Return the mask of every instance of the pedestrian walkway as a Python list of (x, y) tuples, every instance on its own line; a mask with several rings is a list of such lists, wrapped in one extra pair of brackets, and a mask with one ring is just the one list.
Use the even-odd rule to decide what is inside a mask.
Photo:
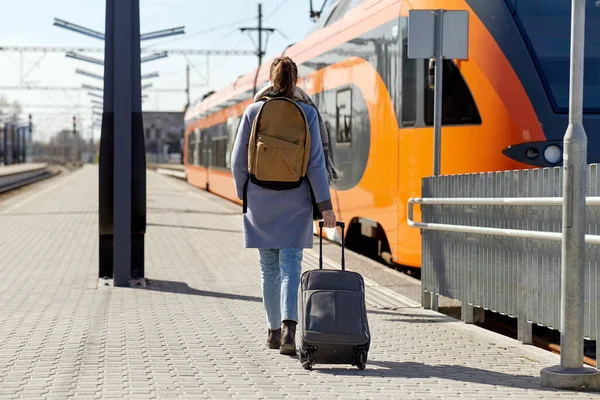
[[(457, 321), (433, 311), (420, 309), (415, 303), (369, 280), (367, 290), (372, 342), (366, 371), (348, 366), (315, 365), (314, 371), (305, 371), (297, 358), (279, 355), (278, 351), (265, 349), (266, 329), (260, 294), (260, 279), (256, 251), (242, 249), (240, 207), (190, 186), (183, 181), (148, 171), (148, 227), (146, 237), (146, 288), (117, 288), (100, 286), (97, 278), (98, 262), (97, 167), (88, 166), (72, 174), (55, 178), (5, 203), (0, 203), (0, 346), (0, 398), (95, 399), (99, 398), (162, 399), (239, 398), (357, 399), (550, 398), (594, 398), (598, 395), (551, 390), (539, 386), (540, 369), (559, 363), (557, 356)], [(304, 269), (317, 266), (316, 248), (305, 252)], [(325, 266), (332, 268), (337, 264), (328, 259)]]

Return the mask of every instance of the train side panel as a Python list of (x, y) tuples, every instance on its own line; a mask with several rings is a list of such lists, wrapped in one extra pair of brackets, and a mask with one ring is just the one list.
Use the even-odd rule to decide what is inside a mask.
[[(424, 60), (408, 60), (406, 55), (408, 10), (412, 8), (426, 9), (437, 8), (469, 10), (469, 59), (465, 61), (444, 61), (444, 125), (442, 131), (441, 171), (444, 175), (531, 168), (502, 155), (502, 150), (511, 144), (544, 139), (543, 132), (527, 94), (508, 61), (483, 24), (463, 0), (435, 0), (401, 1), (388, 0), (379, 2), (367, 2), (348, 14), (348, 18), (322, 30), (289, 50), (289, 54), (298, 64), (302, 77), (299, 84), (315, 101), (329, 129), (331, 155), (343, 179), (332, 188), (331, 198), (339, 219), (350, 225), (361, 223), (359, 234), (379, 236), (383, 231), (393, 262), (419, 268), (421, 260), (420, 231), (407, 225), (407, 202), (410, 197), (421, 197), (421, 179), (433, 173), (433, 89), (427, 85), (427, 66)], [(227, 90), (217, 94), (204, 104), (217, 110), (202, 113), (207, 116), (188, 124), (188, 136), (194, 129), (204, 131), (216, 126), (235, 123), (251, 100), (246, 89), (254, 74), (248, 74)], [(238, 203), (230, 172), (223, 168), (202, 168), (186, 156), (189, 182)], [(264, 65), (259, 74), (259, 84), (265, 80), (268, 67)], [(420, 211), (415, 208), (415, 219), (420, 220)], [(186, 152), (194, 146), (186, 146)]]
[(210, 170), (210, 191), (220, 196), (238, 204), (241, 205), (242, 203), (238, 198), (236, 194), (235, 188), (231, 171), (223, 169), (218, 169), (214, 168)]
[(188, 182), (193, 185), (202, 189), (207, 190), (209, 181), (208, 180), (208, 172), (207, 168), (199, 166), (191, 165), (186, 165), (186, 173)]

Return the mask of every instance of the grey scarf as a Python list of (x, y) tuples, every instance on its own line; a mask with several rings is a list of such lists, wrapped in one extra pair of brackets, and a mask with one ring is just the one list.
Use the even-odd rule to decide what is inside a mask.
[[(319, 129), (324, 153), (327, 172), (329, 185), (331, 185), (340, 179), (340, 178), (329, 155), (329, 135), (325, 124), (318, 109), (310, 97), (300, 88), (296, 86), (294, 94), (293, 100), (297, 101), (301, 101), (312, 106), (316, 110), (319, 122)], [(273, 90), (272, 86), (267, 86), (258, 91), (253, 100), (257, 102), (264, 96), (273, 96), (277, 94)]]

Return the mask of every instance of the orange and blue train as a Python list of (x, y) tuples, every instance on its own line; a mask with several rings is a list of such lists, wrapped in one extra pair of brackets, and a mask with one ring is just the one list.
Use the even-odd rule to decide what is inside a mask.
[[(299, 85), (313, 98), (329, 130), (331, 157), (343, 178), (330, 189), (337, 217), (349, 226), (346, 238), (348, 246), (370, 256), (403, 266), (420, 268), (421, 256), (420, 232), (407, 226), (407, 199), (420, 196), (422, 178), (433, 174), (433, 109), (434, 91), (428, 77), (431, 73), (429, 61), (407, 58), (408, 11), (412, 9), (468, 10), (469, 14), (469, 60), (443, 60), (443, 132), (440, 169), (443, 175), (555, 166), (562, 163), (562, 139), (568, 124), (569, 96), (570, 2), (563, 0), (340, 0), (331, 6), (302, 41), (286, 48), (284, 52), (298, 63), (300, 77)], [(187, 179), (191, 184), (238, 203), (230, 170), (230, 155), (241, 116), (252, 101), (255, 77), (259, 88), (267, 84), (270, 62), (242, 77), (224, 89), (206, 96), (187, 110), (184, 157)], [(584, 125), (588, 134), (589, 162), (599, 162), (600, 155), (600, 1), (586, 0), (587, 8), (584, 87)], [(339, 240), (338, 232), (331, 232), (330, 239)]]

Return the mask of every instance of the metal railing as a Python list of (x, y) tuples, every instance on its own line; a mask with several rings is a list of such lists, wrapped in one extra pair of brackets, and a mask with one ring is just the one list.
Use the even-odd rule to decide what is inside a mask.
[[(499, 236), (526, 239), (532, 239), (556, 241), (562, 241), (563, 233), (538, 231), (483, 227), (447, 224), (417, 222), (413, 221), (413, 208), (415, 204), (422, 205), (472, 205), (503, 206), (507, 205), (518, 206), (562, 206), (563, 202), (563, 198), (552, 197), (532, 198), (523, 198), (410, 198), (408, 202), (408, 226), (416, 228), (441, 231)], [(585, 235), (585, 240), (586, 244), (600, 245), (600, 235)], [(586, 205), (591, 206), (600, 206), (600, 197), (586, 197)]]
[[(518, 319), (518, 339), (530, 345), (532, 339), (532, 324), (559, 330), (561, 322), (562, 169), (557, 168), (462, 175), (430, 177), (423, 179), (422, 198), (411, 198), (408, 202), (408, 225), (421, 230), (422, 240), (422, 275), (423, 307), (435, 309), (438, 295), (460, 300), (462, 307), (462, 319), (468, 323), (473, 323), (473, 307), (478, 307)], [(596, 164), (591, 164), (588, 171), (587, 204), (587, 228), (585, 256), (584, 311), (584, 337), (595, 341), (600, 335), (600, 239), (600, 170)], [(421, 207), (421, 221), (415, 221), (415, 204)]]

